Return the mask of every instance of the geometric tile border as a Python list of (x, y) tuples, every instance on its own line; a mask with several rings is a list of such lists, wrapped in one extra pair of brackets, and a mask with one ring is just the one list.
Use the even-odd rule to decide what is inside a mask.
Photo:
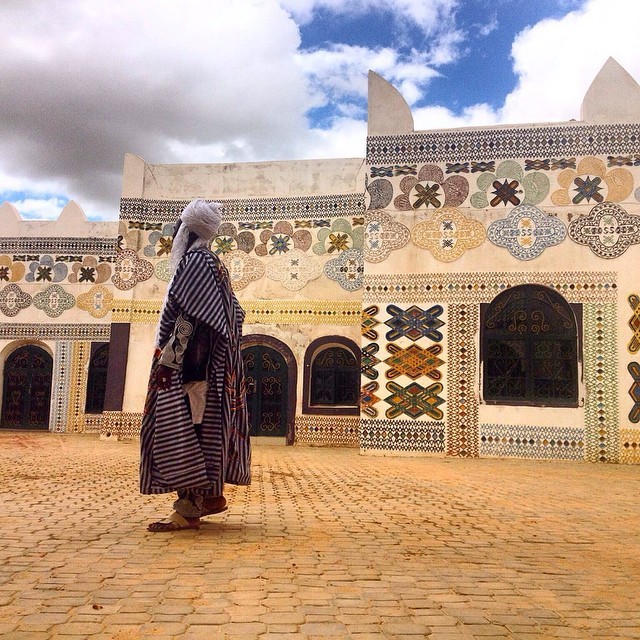
[(478, 457), (478, 399), (476, 395), (477, 360), (475, 338), (478, 329), (479, 313), (478, 305), (460, 305), (450, 305), (448, 309), (448, 331), (447, 336), (449, 345), (447, 378), (448, 382), (447, 394), (448, 414), (446, 422), (447, 428), (447, 455), (459, 457)]
[(629, 412), (628, 417), (629, 421), (636, 424), (640, 421), (640, 364), (636, 362), (630, 362), (627, 367), (627, 369), (633, 380), (632, 384), (628, 392), (633, 402), (633, 406)]
[(580, 428), (562, 427), (547, 427), (512, 425), (481, 424), (479, 428), (480, 456), (512, 457), (533, 459), (584, 460), (584, 430)]
[(295, 444), (324, 445), (338, 447), (358, 447), (359, 420), (358, 416), (341, 416), (295, 415)]
[(71, 366), (71, 350), (72, 342), (60, 340), (56, 341), (54, 357), (53, 370), (55, 373), (52, 380), (52, 391), (50, 415), (50, 430), (54, 432), (62, 432), (66, 431), (70, 392)]
[(640, 297), (636, 294), (632, 294), (627, 297), (628, 302), (632, 309), (633, 314), (627, 323), (633, 334), (633, 336), (629, 342), (628, 347), (628, 351), (633, 354), (640, 352)]
[(556, 290), (569, 302), (615, 302), (617, 289), (617, 274), (613, 272), (531, 272), (489, 272), (480, 274), (472, 272), (436, 273), (426, 273), (407, 275), (365, 275), (363, 287), (363, 304), (367, 305), (382, 302), (401, 302), (423, 304), (427, 302), (472, 303), (491, 302), (495, 296), (507, 288), (520, 284), (540, 284)]
[(620, 436), (621, 441), (620, 452), (620, 463), (631, 464), (640, 464), (640, 429), (621, 429)]
[(69, 399), (66, 432), (71, 433), (84, 432), (84, 410), (87, 391), (87, 376), (88, 364), (91, 348), (91, 342), (77, 341), (72, 343), (71, 348), (69, 387)]
[(117, 440), (136, 440), (140, 438), (143, 414), (141, 413), (133, 413), (114, 411), (104, 411), (102, 415), (101, 435), (107, 438)]
[(617, 309), (614, 303), (587, 303), (583, 305), (584, 325), (584, 375), (587, 392), (584, 410), (585, 420), (585, 460), (592, 462), (618, 462), (620, 453), (620, 433), (618, 421), (618, 391), (617, 368)]
[[(311, 196), (272, 198), (234, 199), (220, 199), (224, 209), (223, 217), (224, 221), (255, 221), (296, 219), (307, 220), (317, 218), (331, 218), (345, 216), (362, 216), (364, 212), (364, 193), (349, 193), (323, 196)], [(148, 222), (175, 222), (189, 201), (185, 200), (150, 200), (134, 198), (122, 198), (120, 202), (120, 219)]]
[(46, 340), (59, 340), (68, 341), (83, 340), (109, 342), (111, 326), (107, 324), (58, 324), (54, 323), (40, 324), (0, 323), (0, 339), (9, 340), (17, 340), (22, 339), (31, 340), (35, 339)]
[(377, 420), (361, 419), (360, 424), (360, 447), (363, 452), (369, 450), (438, 453), (442, 454), (445, 450), (445, 427), (443, 422), (421, 422), (402, 420)]
[(368, 136), (366, 144), (366, 164), (371, 165), (402, 163), (484, 161), (506, 158), (553, 158), (565, 156), (575, 156), (637, 153), (640, 137), (640, 125), (630, 124), (575, 125), (507, 128), (494, 130), (421, 133), (387, 136)]
[(116, 238), (71, 237), (66, 236), (62, 237), (5, 237), (0, 239), (0, 253), (14, 253), (27, 252), (31, 254), (36, 253), (50, 253), (58, 255), (70, 254), (79, 255), (97, 255), (103, 257), (115, 255), (117, 248), (117, 242)]

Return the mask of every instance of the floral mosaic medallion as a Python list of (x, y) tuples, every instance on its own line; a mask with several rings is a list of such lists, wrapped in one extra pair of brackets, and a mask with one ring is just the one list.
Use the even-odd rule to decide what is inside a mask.
[(292, 249), (283, 255), (275, 257), (269, 261), (266, 267), (266, 273), (269, 278), (279, 282), (288, 290), (297, 291), (303, 288), (308, 282), (316, 279), (322, 275), (322, 269), (316, 259), (308, 256), (300, 249)]
[(383, 211), (372, 211), (366, 215), (366, 223), (364, 229), (364, 259), (375, 264), (386, 259), (393, 250), (399, 249), (405, 246), (409, 240), (411, 234), (408, 228), (404, 225), (393, 220), (391, 216)]
[(111, 279), (115, 286), (121, 290), (128, 290), (134, 287), (137, 283), (148, 280), (154, 273), (153, 265), (148, 261), (140, 258), (136, 252), (130, 249), (126, 249), (117, 253), (114, 270), (115, 272)]
[(154, 270), (155, 277), (164, 282), (169, 282), (171, 275), (171, 262), (169, 258), (161, 260), (155, 265)]
[(92, 256), (85, 256), (82, 263), (74, 262), (71, 268), (71, 273), (68, 278), (69, 282), (74, 284), (78, 283), (95, 284), (101, 284), (107, 281), (111, 275), (111, 268), (110, 264), (106, 262), (98, 263), (98, 260)]
[(101, 285), (93, 286), (87, 293), (80, 294), (77, 299), (77, 307), (88, 312), (93, 318), (101, 318), (107, 315), (112, 309), (113, 302), (114, 298), (111, 292), (105, 287)]
[(388, 382), (385, 388), (392, 393), (383, 400), (390, 405), (385, 414), (387, 418), (392, 419), (405, 415), (415, 419), (425, 416), (437, 420), (443, 419), (443, 413), (439, 406), (444, 403), (444, 399), (439, 396), (443, 389), (443, 384), (436, 382), (426, 387), (414, 382), (405, 387), (393, 382)]
[(36, 308), (45, 312), (48, 317), (59, 317), (65, 311), (73, 308), (75, 304), (75, 300), (74, 296), (68, 293), (59, 285), (53, 284), (44, 291), (36, 294), (33, 298), (33, 304)]
[(375, 392), (379, 390), (379, 384), (374, 381), (368, 383), (361, 388), (361, 394), (360, 405), (362, 413), (372, 418), (376, 418), (379, 413), (375, 406), (382, 399), (375, 395)]
[(376, 354), (378, 353), (380, 346), (376, 343), (370, 343), (362, 348), (361, 363), (361, 372), (363, 376), (371, 380), (375, 380), (378, 378), (379, 372), (375, 369), (376, 365), (380, 364), (381, 360), (377, 358)]
[(407, 348), (403, 348), (394, 343), (386, 345), (390, 356), (383, 361), (390, 367), (385, 374), (388, 379), (394, 379), (404, 374), (414, 380), (422, 376), (426, 376), (434, 380), (442, 379), (442, 372), (438, 369), (445, 362), (438, 357), (443, 351), (442, 345), (436, 344), (425, 349), (415, 344), (411, 344)]
[(589, 156), (582, 159), (578, 164), (576, 169), (565, 169), (558, 174), (557, 181), (560, 188), (552, 193), (551, 199), (554, 204), (561, 206), (585, 203), (621, 202), (631, 194), (634, 184), (633, 176), (629, 170), (621, 168), (615, 168), (608, 171), (604, 161), (595, 157)]
[(594, 254), (602, 258), (609, 259), (616, 258), (623, 254), (629, 246), (640, 243), (640, 216), (627, 213), (619, 204), (608, 202), (602, 202), (594, 207), (587, 215), (580, 216), (571, 222), (569, 228), (569, 235), (574, 242), (589, 246)]
[(312, 241), (311, 233), (305, 229), (300, 229), (295, 232), (290, 222), (284, 221), (279, 221), (274, 225), (273, 229), (266, 229), (261, 232), (259, 237), (260, 243), (255, 248), (256, 255), (261, 256), (277, 256), (288, 252), (294, 250), (305, 252), (310, 248)]
[(476, 182), (478, 191), (472, 194), (470, 200), (473, 207), (478, 208), (497, 207), (501, 205), (508, 206), (517, 206), (521, 204), (538, 204), (543, 201), (549, 192), (550, 186), (549, 178), (544, 173), (536, 171), (526, 173), (517, 161), (508, 160), (500, 163), (494, 172), (481, 173)]
[(438, 165), (426, 164), (419, 170), (417, 176), (409, 175), (401, 180), (400, 187), (402, 194), (396, 197), (394, 201), (395, 208), (402, 211), (429, 208), (437, 209), (446, 206), (455, 207), (460, 205), (467, 198), (469, 191), (469, 184), (465, 177), (458, 175), (454, 175), (445, 179), (442, 169)]
[(371, 305), (362, 310), (361, 330), (362, 336), (370, 340), (378, 340), (378, 333), (376, 328), (380, 323), (375, 317), (379, 312), (379, 307), (375, 305)]
[(548, 247), (559, 244), (565, 239), (567, 232), (564, 223), (557, 218), (546, 215), (543, 211), (532, 205), (518, 205), (506, 217), (491, 223), (487, 231), (488, 238), (493, 244), (507, 249), (516, 258), (520, 260), (530, 260), (536, 258)]
[(143, 254), (147, 257), (153, 258), (158, 257), (168, 257), (171, 251), (173, 238), (174, 224), (165, 224), (161, 230), (155, 230), (150, 233), (148, 240), (149, 244), (143, 248)]
[(38, 262), (31, 262), (29, 266), (29, 273), (26, 274), (25, 281), (30, 282), (52, 282), (56, 283), (62, 281), (67, 277), (68, 269), (67, 265), (62, 262), (55, 262), (51, 255), (43, 255)]
[(384, 179), (378, 179), (371, 182), (367, 187), (367, 192), (369, 193), (370, 199), (368, 207), (370, 209), (384, 209), (390, 204), (393, 197), (393, 186), (390, 180)]
[(317, 235), (318, 241), (313, 246), (313, 252), (318, 255), (331, 254), (336, 254), (353, 249), (362, 249), (363, 245), (364, 228), (361, 223), (352, 225), (347, 219), (337, 219), (332, 222), (331, 228), (323, 228), (319, 230)]
[(249, 254), (255, 246), (255, 237), (253, 233), (247, 230), (238, 232), (233, 223), (222, 223), (218, 231), (218, 235), (213, 240), (211, 248), (213, 252), (219, 255), (228, 253), (235, 250), (239, 250)]
[(628, 297), (628, 301), (633, 311), (633, 316), (629, 319), (628, 324), (632, 331), (633, 335), (628, 345), (628, 349), (630, 353), (635, 354), (640, 351), (640, 296), (633, 294)]
[(459, 258), (468, 250), (480, 246), (486, 237), (484, 226), (477, 220), (466, 216), (456, 208), (445, 207), (431, 214), (430, 219), (419, 223), (412, 229), (411, 236), (413, 243), (417, 246), (429, 250), (436, 259), (445, 262), (450, 262)]
[(0, 282), (17, 282), (24, 276), (25, 270), (25, 265), (21, 262), (13, 262), (11, 258), (5, 254), (0, 257)]
[(221, 260), (227, 268), (229, 273), (231, 283), (234, 290), (239, 290), (244, 288), (251, 282), (259, 279), (265, 274), (265, 265), (259, 260), (250, 256), (242, 250), (238, 250), (223, 254)]
[(632, 409), (630, 410), (628, 418), (632, 423), (637, 424), (640, 420), (640, 364), (636, 362), (630, 362), (628, 365), (628, 370), (632, 377), (633, 381), (631, 388), (629, 390), (629, 394), (634, 403)]
[(330, 279), (338, 282), (342, 288), (348, 291), (354, 291), (361, 288), (364, 274), (364, 262), (362, 250), (353, 248), (345, 251), (338, 257), (328, 261), (324, 267), (324, 273)]
[(4, 315), (11, 317), (15, 317), (21, 310), (29, 307), (32, 303), (32, 299), (30, 295), (25, 292), (16, 284), (9, 284), (0, 291), (0, 309)]
[(441, 305), (435, 305), (425, 310), (413, 305), (404, 310), (395, 305), (387, 305), (387, 312), (391, 317), (384, 322), (390, 329), (385, 336), (388, 341), (395, 341), (402, 337), (406, 337), (415, 342), (421, 338), (425, 337), (435, 342), (439, 342), (443, 339), (443, 335), (439, 330), (445, 323), (439, 317), (445, 311)]

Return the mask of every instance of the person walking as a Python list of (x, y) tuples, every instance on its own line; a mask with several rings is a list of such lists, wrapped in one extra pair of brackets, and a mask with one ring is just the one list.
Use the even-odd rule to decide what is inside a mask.
[(240, 348), (244, 313), (232, 290), (227, 269), (208, 248), (222, 221), (222, 204), (196, 199), (189, 203), (182, 213), (175, 228), (171, 253), (172, 276), (163, 305), (159, 322), (141, 431), (140, 489), (142, 494), (177, 492), (172, 514), (167, 518), (147, 525), (150, 532), (166, 532), (198, 528), (201, 517), (224, 511), (228, 507), (223, 492), (225, 484), (250, 485), (251, 452), (244, 372)]

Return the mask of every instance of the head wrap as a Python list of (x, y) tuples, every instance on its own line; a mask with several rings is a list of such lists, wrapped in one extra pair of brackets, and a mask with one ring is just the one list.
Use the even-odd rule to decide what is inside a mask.
[[(196, 199), (187, 204), (180, 217), (182, 224), (173, 240), (171, 254), (171, 268), (173, 272), (188, 249), (206, 247), (217, 233), (222, 220), (222, 204), (215, 202), (209, 203), (202, 199)], [(187, 246), (190, 231), (194, 233), (199, 237), (190, 247)]]

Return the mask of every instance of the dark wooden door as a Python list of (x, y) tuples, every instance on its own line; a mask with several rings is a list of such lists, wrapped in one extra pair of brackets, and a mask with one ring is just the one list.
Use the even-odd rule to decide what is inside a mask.
[(287, 433), (288, 380), (287, 366), (284, 358), (279, 352), (272, 348), (262, 345), (252, 345), (242, 350), (247, 386), (247, 398), (252, 436), (273, 436), (284, 437)]
[(1, 427), (13, 429), (48, 429), (53, 365), (51, 356), (43, 349), (34, 345), (25, 345), (12, 352), (5, 362), (4, 373)]

